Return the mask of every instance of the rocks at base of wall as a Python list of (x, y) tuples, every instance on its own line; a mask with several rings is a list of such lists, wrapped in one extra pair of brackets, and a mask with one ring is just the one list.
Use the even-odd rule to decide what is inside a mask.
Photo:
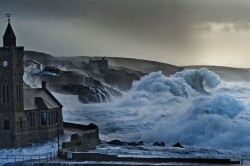
[(174, 147), (183, 148), (183, 147), (178, 141), (177, 143), (172, 146)]
[(155, 146), (160, 146), (164, 147), (165, 145), (165, 143), (163, 142), (156, 142), (152, 144)]
[(107, 144), (118, 146), (127, 146), (125, 145), (133, 146), (137, 146), (144, 145), (144, 142), (143, 141), (135, 142), (125, 142), (118, 140), (112, 140), (106, 143), (109, 143)]
[[(109, 141), (108, 140), (107, 144), (118, 146), (139, 146), (144, 145), (144, 142), (143, 141), (135, 142), (124, 142), (120, 140), (115, 140), (117, 139)], [(153, 146), (165, 147), (166, 146), (164, 142), (160, 142), (156, 141), (158, 142), (153, 143)], [(178, 142), (171, 147), (174, 147), (183, 148), (183, 146)]]

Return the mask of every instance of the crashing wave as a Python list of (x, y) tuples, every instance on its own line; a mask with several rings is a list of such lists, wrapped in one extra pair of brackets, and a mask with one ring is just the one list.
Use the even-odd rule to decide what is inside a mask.
[(203, 69), (186, 69), (180, 72), (175, 73), (172, 77), (176, 77), (183, 78), (188, 85), (189, 85), (198, 92), (204, 94), (208, 94), (204, 87), (209, 88), (215, 88), (221, 81), (218, 75), (211, 71), (206, 68), (201, 68)]
[[(185, 145), (204, 146), (209, 146), (215, 148), (232, 148), (245, 147), (250, 144), (250, 116), (249, 111), (250, 109), (249, 96), (250, 91), (249, 84), (243, 86), (238, 84), (234, 85), (230, 85), (225, 82), (222, 83), (217, 75), (207, 69), (190, 70), (184, 70), (169, 77), (164, 76), (161, 72), (152, 73), (134, 82), (131, 91), (120, 99), (111, 103), (91, 106), (86, 104), (84, 107), (74, 105), (64, 112), (64, 118), (69, 121), (73, 119), (75, 121), (94, 121), (99, 125), (101, 137), (105, 140), (118, 139), (125, 141), (130, 141), (141, 140), (145, 142), (153, 142), (160, 141), (169, 144), (180, 142)], [(206, 92), (207, 88), (214, 88), (209, 91), (210, 95)]]
[[(142, 78), (141, 80), (134, 82), (131, 92), (125, 96), (118, 106), (123, 106), (130, 112), (136, 112), (136, 118), (138, 118), (138, 123), (134, 123), (134, 130), (137, 130), (138, 126), (152, 126), (149, 128), (140, 127), (143, 131), (145, 140), (150, 142), (159, 141), (164, 141), (172, 143), (179, 141), (188, 145), (207, 145), (223, 147), (228, 145), (233, 146), (237, 146), (241, 144), (240, 142), (235, 143), (235, 140), (228, 140), (226, 145), (222, 144), (226, 136), (237, 137), (244, 131), (238, 126), (242, 126), (241, 121), (238, 117), (243, 117), (246, 108), (241, 102), (230, 95), (230, 93), (221, 91), (224, 87), (219, 85), (221, 81), (219, 77), (214, 73), (205, 68), (200, 69), (187, 69), (177, 73), (168, 78), (159, 72), (152, 73)], [(213, 92), (206, 92), (206, 88), (214, 88)], [(245, 143), (249, 143), (249, 141), (245, 141)], [(132, 128), (130, 123), (130, 129)]]
[(165, 104), (171, 102), (180, 102), (185, 98), (193, 97), (201, 95), (205, 95), (210, 94), (205, 90), (204, 86), (210, 88), (215, 88), (220, 82), (219, 77), (214, 73), (205, 68), (194, 70), (196, 69), (184, 70), (175, 74), (170, 77), (166, 77), (160, 72), (155, 72), (148, 74), (150, 75), (144, 76), (141, 80), (133, 82), (132, 88), (130, 92), (121, 103), (126, 106), (129, 105), (142, 105), (150, 103), (154, 103)]

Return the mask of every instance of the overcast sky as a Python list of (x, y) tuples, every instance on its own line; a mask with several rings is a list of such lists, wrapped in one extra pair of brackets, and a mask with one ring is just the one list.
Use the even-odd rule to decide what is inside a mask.
[(24, 46), (26, 50), (31, 50), (48, 53), (54, 56), (105, 56), (126, 57), (153, 60), (178, 65), (218, 65), (238, 67), (250, 67), (250, 0), (0, 0), (0, 34), (3, 34), (7, 25), (7, 19), (5, 13), (12, 13), (11, 23), (17, 37), (17, 44)]

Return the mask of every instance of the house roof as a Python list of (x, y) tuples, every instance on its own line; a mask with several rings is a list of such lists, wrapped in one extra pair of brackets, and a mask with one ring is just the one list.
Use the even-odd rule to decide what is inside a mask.
[(40, 88), (36, 88), (38, 89), (24, 89), (24, 110), (44, 110), (58, 108), (62, 108), (62, 106), (61, 104), (48, 90)]
[(31, 59), (30, 60), (26, 60), (25, 62), (30, 64), (33, 63), (37, 64), (41, 64), (41, 63), (35, 60)]

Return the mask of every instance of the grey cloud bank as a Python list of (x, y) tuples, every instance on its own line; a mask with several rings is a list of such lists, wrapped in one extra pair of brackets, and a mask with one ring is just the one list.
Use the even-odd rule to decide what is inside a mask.
[[(250, 1), (244, 0), (212, 0), (208, 1), (192, 0), (118, 0), (71, 0), (73, 1), (61, 0), (44, 1), (36, 0), (0, 0), (0, 15), (0, 32), (4, 32), (7, 22), (4, 14), (10, 11), (13, 15), (12, 22), (19, 44), (24, 45), (27, 49), (40, 51), (50, 53), (56, 56), (118, 56), (154, 60), (178, 65), (201, 64), (207, 64), (222, 65), (240, 67), (249, 67), (250, 63), (242, 62), (240, 59), (250, 58), (246, 42), (249, 37), (249, 27), (250, 17), (249, 13)], [(236, 44), (226, 42), (228, 38), (235, 41)], [(226, 63), (224, 58), (229, 58)], [(213, 36), (217, 36), (215, 40)]]

